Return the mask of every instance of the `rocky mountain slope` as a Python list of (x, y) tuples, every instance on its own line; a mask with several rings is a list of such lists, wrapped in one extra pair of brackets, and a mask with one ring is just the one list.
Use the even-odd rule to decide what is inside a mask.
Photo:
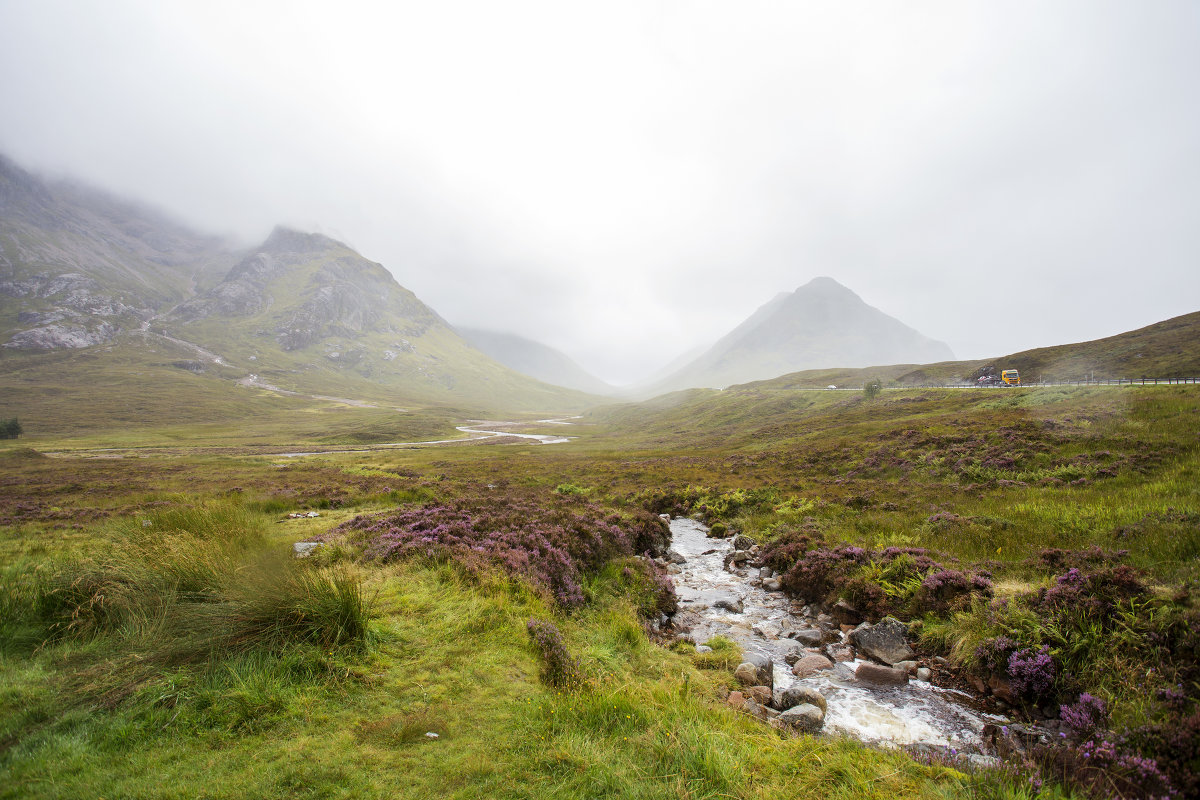
[(66, 182), (41, 180), (0, 155), (0, 341), (6, 349), (41, 350), (87, 347), (112, 341), (120, 330), (134, 329), (216, 280), (232, 264), (233, 256), (217, 238), (199, 234), (135, 204)]
[(547, 383), (596, 394), (607, 395), (615, 393), (616, 388), (590, 374), (566, 354), (542, 343), (513, 334), (456, 325), (456, 330), (473, 346), (499, 362), (517, 371)]
[(581, 393), (546, 385), (501, 365), (471, 346), (437, 314), (396, 281), (388, 270), (328, 237), (278, 227), (260, 246), (242, 252), (130, 203), (88, 189), (44, 180), (0, 159), (0, 374), (22, 374), (22, 381), (70, 383), (75, 376), (64, 374), (66, 351), (86, 352), (89, 357), (79, 362), (81, 387), (107, 385), (107, 371), (137, 368), (138, 384), (151, 387), (175, 383), (152, 378), (161, 370), (184, 369), (238, 392), (237, 384), (276, 387), (294, 392), (406, 404), (440, 404), (466, 409), (572, 411), (592, 401)]
[(855, 293), (828, 277), (815, 278), (792, 293), (780, 293), (698, 358), (646, 390), (650, 394), (692, 387), (720, 387), (775, 377), (795, 371), (834, 367), (862, 367), (872, 365), (928, 363), (953, 359), (949, 346), (931, 339), (862, 301)]

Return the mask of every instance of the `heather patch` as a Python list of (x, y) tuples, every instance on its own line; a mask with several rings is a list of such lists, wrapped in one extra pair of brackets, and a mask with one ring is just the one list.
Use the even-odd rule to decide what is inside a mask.
[(879, 550), (849, 545), (830, 547), (816, 533), (788, 531), (771, 542), (764, 550), (763, 562), (783, 573), (782, 585), (786, 591), (808, 602), (827, 602), (843, 597), (869, 618), (878, 619), (889, 614), (916, 616), (928, 613), (944, 614), (952, 610), (968, 607), (973, 599), (991, 597), (993, 589), (989, 574), (945, 567), (928, 549), (913, 547), (889, 547)]
[(527, 624), (527, 632), (543, 661), (542, 680), (553, 687), (571, 690), (582, 688), (585, 682), (585, 677), (579, 661), (570, 655), (558, 629), (553, 623), (537, 619), (530, 619)]
[(414, 558), (452, 561), (472, 571), (495, 569), (526, 579), (549, 592), (561, 607), (569, 609), (582, 605), (585, 599), (581, 579), (615, 558), (646, 552), (663, 552), (670, 536), (665, 522), (643, 511), (617, 515), (572, 495), (551, 494), (539, 495), (488, 494), (471, 496), (425, 506), (357, 517), (336, 530), (363, 546), (367, 560), (385, 562)]

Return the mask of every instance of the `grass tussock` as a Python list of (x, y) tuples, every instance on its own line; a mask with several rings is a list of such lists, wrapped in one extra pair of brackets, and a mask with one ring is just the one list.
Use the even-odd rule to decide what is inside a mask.
[(142, 515), (110, 527), (107, 540), (88, 553), (38, 567), (5, 586), (0, 598), (14, 636), (19, 629), (24, 639), (45, 642), (62, 640), (87, 641), (107, 637), (146, 658), (172, 663), (202, 659), (212, 652), (261, 648), (276, 650), (298, 643), (329, 647), (362, 646), (368, 641), (371, 604), (364, 594), (359, 576), (345, 568), (321, 569), (268, 546), (264, 521), (237, 505), (219, 504)]

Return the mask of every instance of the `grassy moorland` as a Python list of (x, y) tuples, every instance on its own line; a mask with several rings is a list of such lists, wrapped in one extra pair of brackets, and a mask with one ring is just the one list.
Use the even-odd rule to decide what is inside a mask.
[[(0, 454), (0, 562), (5, 573), (0, 602), (0, 797), (425, 797), (632, 797), (1153, 796), (1169, 782), (1180, 795), (1195, 794), (1200, 740), (1196, 588), (1200, 550), (1200, 392), (1194, 387), (985, 390), (888, 390), (873, 401), (855, 393), (798, 391), (772, 381), (718, 392), (698, 391), (594, 411), (577, 422), (571, 444), (434, 447), (285, 459), (235, 452), (154, 451), (126, 458), (45, 458), (64, 443), (44, 434), (6, 444)], [(726, 708), (720, 697), (739, 658), (719, 647), (703, 657), (650, 633), (645, 621), (670, 607), (660, 573), (636, 555), (662, 537), (655, 512), (696, 513), (758, 538), (791, 594), (814, 601), (849, 600), (872, 618), (889, 612), (909, 622), (924, 654), (946, 656), (962, 681), (1000, 682), (990, 697), (1019, 718), (1073, 720), (1072, 735), (1003, 769), (970, 772), (832, 738), (786, 737)], [(309, 559), (290, 559), (290, 543), (315, 538), (326, 541)], [(345, 425), (362, 409), (329, 409), (330, 421)], [(288, 520), (287, 512), (312, 509), (321, 516)]]

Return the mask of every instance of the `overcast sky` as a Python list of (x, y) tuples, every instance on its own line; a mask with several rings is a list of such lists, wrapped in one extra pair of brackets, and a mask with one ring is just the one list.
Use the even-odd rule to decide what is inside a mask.
[(188, 224), (250, 245), (281, 223), (332, 234), (387, 268), (450, 322), (516, 332), (559, 347), (601, 377), (617, 383), (638, 380), (690, 348), (716, 340), (773, 296), (826, 274), (966, 359), (1109, 335), (1200, 308), (1200, 3), (1188, 1), (798, 2), (297, 2), (0, 0), (0, 151), (33, 170), (67, 175), (159, 206)]

